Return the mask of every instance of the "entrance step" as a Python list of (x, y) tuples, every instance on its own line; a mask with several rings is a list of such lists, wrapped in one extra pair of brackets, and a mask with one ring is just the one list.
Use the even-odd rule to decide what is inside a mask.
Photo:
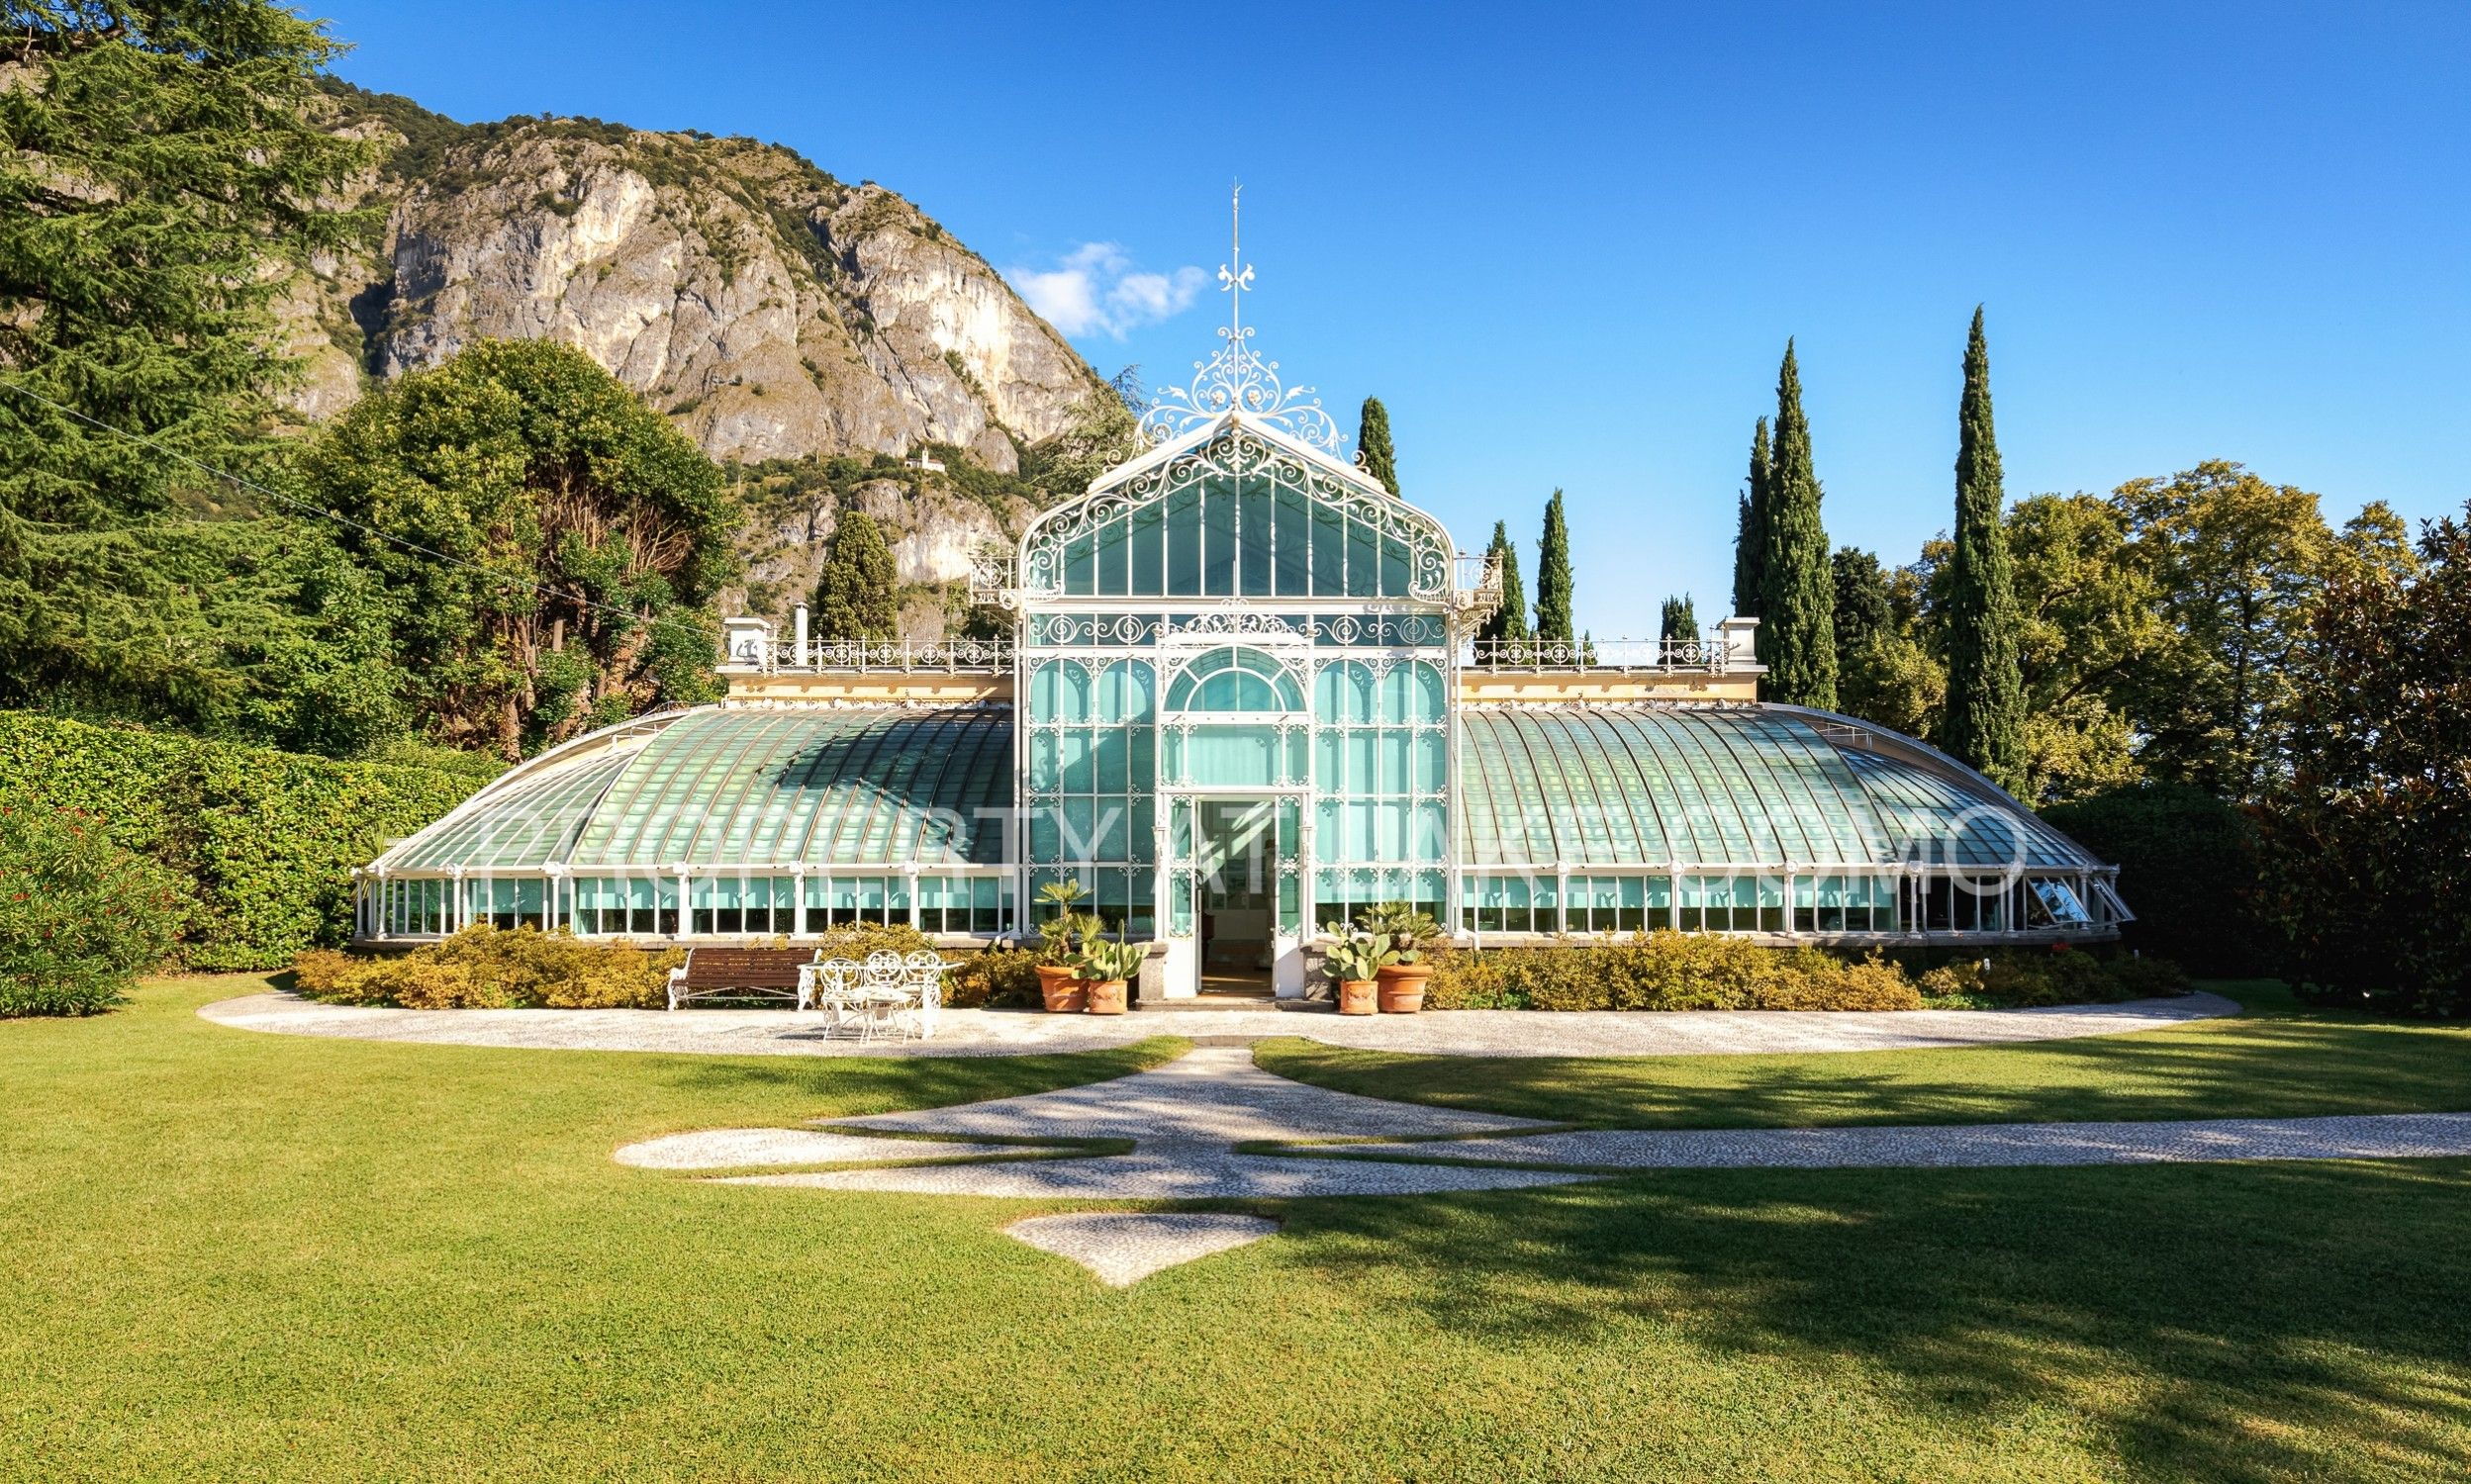
[(1331, 1013), (1335, 1007), (1328, 1002), (1277, 998), (1270, 994), (1207, 993), (1193, 996), (1152, 999), (1142, 999), (1135, 1008), (1143, 1012), (1275, 1011), (1292, 1013)]

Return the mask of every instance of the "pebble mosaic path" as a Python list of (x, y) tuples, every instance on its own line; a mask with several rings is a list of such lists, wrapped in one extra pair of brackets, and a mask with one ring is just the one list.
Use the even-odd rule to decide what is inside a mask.
[[(669, 1136), (619, 1149), (619, 1162), (666, 1170), (708, 1170), (727, 1184), (1045, 1200), (1172, 1200), (1401, 1194), (1571, 1183), (1625, 1170), (1735, 1167), (1930, 1167), (2129, 1163), (2240, 1159), (2338, 1159), (2471, 1156), (2471, 1112), (2280, 1119), (1691, 1131), (1568, 1131), (1526, 1120), (1369, 1098), (1306, 1085), (1260, 1070), (1244, 1047), (1203, 1047), (1160, 1068), (1084, 1086), (951, 1107), (838, 1120), (809, 1130), (718, 1130)], [(1080, 1262), (1112, 1285), (1270, 1235), (1270, 1224), (1246, 1217), (1163, 1221), (1159, 1213), (1092, 1213), (1029, 1219), (1005, 1229), (1020, 1240)], [(1040, 1156), (1000, 1141), (1132, 1139), (1127, 1154)], [(1239, 1148), (1331, 1140), (1362, 1141), (1272, 1152)], [(858, 1165), (746, 1173), (764, 1164)], [(915, 1163), (976, 1156), (974, 1162)]]

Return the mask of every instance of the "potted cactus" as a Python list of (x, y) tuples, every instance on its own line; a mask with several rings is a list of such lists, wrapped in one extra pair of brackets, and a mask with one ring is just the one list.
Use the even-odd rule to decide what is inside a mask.
[(1421, 1010), (1433, 966), (1426, 955), (1431, 945), (1441, 938), (1441, 928), (1434, 918), (1404, 902), (1382, 902), (1358, 915), (1357, 928), (1386, 945), (1392, 958), (1377, 971), (1378, 1008), (1383, 1013), (1415, 1013)]
[(1152, 945), (1093, 938), (1085, 946), (1079, 968), (1087, 998), (1087, 1014), (1123, 1014), (1128, 1006), (1128, 982), (1138, 974)]
[(1335, 984), (1338, 1012), (1347, 1015), (1368, 1015), (1377, 1012), (1377, 977), (1381, 967), (1394, 960), (1394, 951), (1385, 942), (1369, 933), (1330, 924), (1325, 926), (1323, 944), (1324, 967)]
[(1051, 1013), (1081, 1013), (1087, 1006), (1087, 992), (1082, 983), (1080, 961), (1082, 950), (1095, 927), (1095, 919), (1074, 908), (1088, 890), (1078, 879), (1047, 882), (1038, 889), (1039, 898), (1054, 910), (1041, 928), (1040, 948), (1035, 966), (1044, 1009)]

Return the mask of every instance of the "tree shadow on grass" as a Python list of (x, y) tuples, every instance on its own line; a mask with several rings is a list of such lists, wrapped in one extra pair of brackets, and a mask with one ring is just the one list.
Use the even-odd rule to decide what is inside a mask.
[(2061, 1406), (2087, 1422), (2116, 1458), (2161, 1477), (2328, 1476), (2462, 1477), (2471, 1464), (2471, 1324), (2460, 1296), (2471, 1250), (2471, 1160), (2338, 1164), (2239, 1164), (2065, 1170), (1689, 1171), (1576, 1187), (1399, 1200), (1301, 1203), (1288, 1214), (1289, 1235), (1317, 1239), (1314, 1258), (1428, 1311), (1437, 1324), (1508, 1345), (1610, 1339), (1637, 1320), (1654, 1321), (1712, 1365), (1795, 1359), (1859, 1366), (1894, 1377), (1899, 1404), (1957, 1425), (1991, 1425), (2029, 1402)]
[(1264, 1065), (1283, 1074), (1347, 1091), (1603, 1127), (1691, 1128), (2166, 1119), (2458, 1110), (2471, 1106), (2471, 1034), (2382, 1023), (2281, 1018), (2225, 1022), (2208, 1028), (1984, 1048), (1744, 1057), (1624, 1059), (1393, 1057), (1285, 1042), (1265, 1052)]
[(726, 1057), (647, 1056), (650, 1079), (665, 1087), (701, 1094), (736, 1093), (812, 1095), (817, 1116), (844, 1117), (879, 1111), (945, 1106), (1025, 1094), (1111, 1079), (1155, 1067), (1178, 1053), (1183, 1044), (1169, 1037), (1086, 1052), (978, 1057)]

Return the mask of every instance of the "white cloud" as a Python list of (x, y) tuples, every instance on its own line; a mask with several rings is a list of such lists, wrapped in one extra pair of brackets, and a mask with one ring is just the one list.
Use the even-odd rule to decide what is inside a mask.
[(1192, 306), (1205, 279), (1201, 268), (1187, 265), (1167, 272), (1139, 271), (1117, 243), (1090, 241), (1073, 250), (1052, 269), (1014, 268), (1005, 271), (1030, 307), (1068, 337), (1097, 331), (1119, 340), (1132, 328), (1163, 321)]

